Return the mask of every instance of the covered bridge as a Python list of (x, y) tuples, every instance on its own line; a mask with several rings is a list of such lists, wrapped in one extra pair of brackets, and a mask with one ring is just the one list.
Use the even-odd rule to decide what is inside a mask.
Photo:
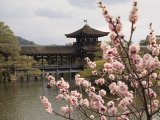
[(21, 46), (21, 55), (23, 55), (32, 56), (35, 60), (40, 61), (41, 61), (41, 66), (73, 66), (77, 65), (82, 66), (84, 65), (84, 58), (87, 57), (88, 57), (93, 60), (94, 58), (94, 52), (96, 52), (96, 45), (99, 43), (98, 38), (99, 37), (107, 36), (110, 33), (106, 32), (103, 32), (92, 28), (86, 24), (84, 27), (74, 32), (69, 34), (65, 34), (65, 36), (68, 38), (76, 38), (76, 42), (73, 43), (73, 45), (57, 46), (47, 45), (49, 46), (41, 45), (35, 45), (25, 46)]

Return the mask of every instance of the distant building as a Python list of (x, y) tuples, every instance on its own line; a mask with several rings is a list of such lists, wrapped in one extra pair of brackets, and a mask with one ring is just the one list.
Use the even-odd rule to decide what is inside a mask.
[(84, 59), (85, 57), (89, 57), (92, 61), (94, 58), (94, 52), (96, 52), (96, 45), (99, 43), (98, 38), (99, 37), (107, 36), (110, 33), (108, 32), (104, 32), (91, 28), (89, 25), (85, 24), (84, 27), (74, 32), (69, 34), (65, 34), (66, 37), (69, 38), (76, 38), (76, 42), (73, 43), (73, 45), (54, 46), (49, 45), (47, 46), (38, 45), (22, 46), (21, 49), (21, 55), (23, 55), (32, 56), (35, 60), (39, 61), (40, 59), (43, 67), (44, 65), (44, 61), (48, 61), (47, 62), (49, 66), (54, 66), (73, 65), (79, 65), (83, 66), (84, 64)]

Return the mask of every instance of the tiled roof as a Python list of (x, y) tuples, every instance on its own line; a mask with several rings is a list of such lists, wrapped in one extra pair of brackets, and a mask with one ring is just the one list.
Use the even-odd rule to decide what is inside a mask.
[(104, 32), (94, 29), (87, 25), (84, 26), (84, 27), (74, 32), (69, 34), (65, 34), (66, 37), (69, 38), (74, 38), (83, 37), (81, 38), (86, 37), (101, 37), (106, 36), (110, 33), (108, 32)]
[(35, 54), (33, 55), (38, 54), (64, 54), (77, 53), (74, 51), (76, 51), (74, 46), (50, 46), (52, 45), (48, 46), (33, 45), (29, 45), (31, 46), (21, 46), (21, 54), (24, 55), (30, 55)]

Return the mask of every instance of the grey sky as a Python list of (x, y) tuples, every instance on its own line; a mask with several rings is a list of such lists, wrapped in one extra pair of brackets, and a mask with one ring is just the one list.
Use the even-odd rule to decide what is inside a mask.
[[(101, 10), (97, 7), (96, 0), (0, 0), (0, 21), (4, 21), (13, 31), (16, 35), (35, 42), (39, 44), (58, 44), (62, 45), (73, 41), (76, 39), (67, 39), (64, 34), (73, 32), (78, 29), (82, 28), (84, 25), (83, 19), (87, 19), (90, 26), (99, 30), (108, 31), (108, 26), (105, 21), (101, 13)], [(134, 35), (134, 39), (137, 43), (139, 39), (140, 40), (145, 38), (148, 32), (148, 26), (151, 21), (155, 29), (156, 35), (160, 35), (160, 6), (159, 8), (160, 0), (138, 0), (139, 4), (139, 20), (137, 24), (137, 29)], [(132, 0), (103, 0), (106, 4), (111, 14), (116, 17), (120, 15), (122, 19), (123, 25), (123, 30), (127, 39), (129, 36), (129, 32), (130, 24), (128, 21), (128, 17), (132, 4)], [(101, 40), (106, 40), (110, 37), (105, 37)]]

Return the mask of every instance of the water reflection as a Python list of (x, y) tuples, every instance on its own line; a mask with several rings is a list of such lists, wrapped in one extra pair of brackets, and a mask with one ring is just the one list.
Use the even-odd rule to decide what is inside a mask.
[(44, 84), (48, 84), (46, 82), (44, 83), (41, 81), (36, 81), (38, 82), (32, 81), (28, 82), (14, 83), (6, 83), (0, 84), (0, 93), (1, 97), (0, 102), (0, 120), (53, 120), (53, 117), (54, 115), (46, 113), (43, 108), (39, 100), (39, 96), (41, 95), (45, 95), (48, 97), (53, 98), (55, 94), (55, 91), (49, 90), (46, 88)]
[[(52, 104), (54, 110), (55, 109), (57, 112), (61, 106), (67, 104), (64, 102), (59, 102), (55, 101), (55, 96), (57, 95), (58, 91), (56, 88), (51, 89), (47, 89), (46, 87), (47, 83), (47, 80), (40, 80), (38, 81), (32, 81), (28, 82), (26, 81), (22, 82), (8, 83), (0, 83), (0, 93), (1, 97), (0, 102), (0, 120), (63, 120), (65, 119), (54, 114), (50, 114), (46, 113), (39, 99), (39, 96), (44, 95), (47, 97), (48, 97)], [(72, 116), (77, 120), (82, 120), (83, 117), (82, 116), (78, 111), (74, 111), (74, 113), (72, 113)], [(156, 119), (159, 119), (159, 116), (156, 116)]]
[[(66, 105), (66, 103), (64, 102), (59, 102), (55, 101), (55, 96), (56, 96), (58, 92), (57, 88), (48, 89), (46, 86), (47, 86), (47, 80), (43, 79), (43, 80), (34, 81), (34, 80), (20, 82), (18, 81), (13, 83), (9, 82), (4, 83), (0, 83), (0, 93), (1, 97), (0, 102), (0, 120), (63, 120), (65, 119), (54, 114), (52, 114), (46, 113), (44, 108), (39, 99), (39, 96), (45, 95), (49, 99), (52, 104), (54, 110), (59, 111), (59, 110), (62, 105)], [(72, 116), (76, 117), (77, 120), (81, 120), (81, 114), (75, 111)], [(66, 78), (69, 75), (65, 75)]]

